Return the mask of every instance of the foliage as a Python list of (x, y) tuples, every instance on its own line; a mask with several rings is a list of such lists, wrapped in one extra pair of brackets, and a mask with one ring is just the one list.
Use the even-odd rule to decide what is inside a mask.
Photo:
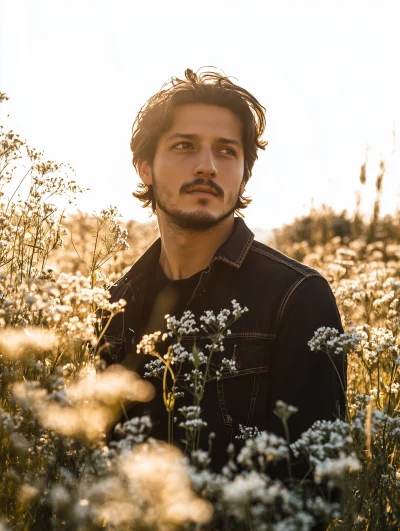
[(356, 192), (356, 201), (354, 213), (350, 214), (345, 210), (340, 213), (335, 212), (333, 208), (324, 204), (318, 209), (312, 207), (308, 215), (297, 218), (292, 222), (274, 230), (269, 243), (276, 248), (300, 261), (317, 246), (324, 246), (330, 243), (333, 239), (338, 238), (346, 245), (351, 241), (359, 240), (368, 245), (376, 241), (387, 245), (400, 243), (400, 208), (394, 214), (390, 214), (380, 217), (383, 182), (386, 171), (385, 161), (381, 159), (379, 172), (376, 177), (375, 184), (376, 193), (371, 217), (361, 214), (360, 207), (363, 189), (367, 183), (366, 162), (361, 166), (359, 180), (362, 188)]
[[(308, 243), (285, 239), (286, 251), (325, 274), (334, 290), (346, 330), (344, 334), (329, 328), (318, 329), (309, 344), (315, 355), (333, 357), (345, 351), (349, 359), (347, 421), (319, 421), (289, 447), (287, 440), (249, 426), (241, 426), (242, 449), (237, 454), (229, 447), (230, 461), (218, 475), (210, 470), (208, 452), (198, 446), (199, 434), (208, 427), (200, 414), (207, 381), (236, 370), (235, 362), (220, 355), (230, 326), (247, 310), (235, 301), (217, 315), (207, 311), (197, 322), (189, 311), (179, 319), (167, 316), (167, 337), (173, 341), (165, 357), (157, 353), (159, 342), (168, 339), (157, 333), (144, 337), (138, 348), (149, 355), (146, 374), (163, 379), (165, 414), (169, 416), (171, 441), (175, 414), (187, 444), (185, 454), (152, 438), (149, 417), (133, 418), (115, 427), (121, 439), (106, 445), (105, 433), (130, 402), (150, 400), (154, 391), (151, 384), (121, 366), (105, 368), (99, 357), (99, 341), (108, 324), (101, 330), (95, 311), (103, 309), (111, 316), (124, 310), (124, 301), (109, 303), (107, 263), (114, 262), (108, 272), (113, 279), (124, 270), (129, 260), (114, 258), (126, 247), (127, 233), (116, 221), (117, 211), (113, 206), (87, 220), (90, 230), (82, 232), (82, 245), (78, 250), (84, 263), (82, 273), (65, 270), (71, 255), (59, 256), (64, 230), (64, 209), (49, 201), (56, 196), (69, 203), (80, 189), (62, 165), (47, 161), (14, 133), (0, 130), (0, 224), (0, 457), (0, 530), (97, 530), (101, 529), (136, 530), (208, 529), (311, 530), (316, 523), (330, 524), (330, 529), (398, 529), (400, 520), (400, 465), (399, 461), (400, 417), (399, 343), (400, 325), (400, 243), (385, 241), (327, 233), (325, 242)], [(32, 181), (23, 200), (18, 194), (23, 188), (18, 184), (9, 199), (5, 194), (24, 158), (31, 163), (24, 179)], [(309, 462), (309, 476), (301, 481), (291, 479), (291, 458), (303, 457)], [(201, 331), (209, 336), (209, 344), (202, 352), (195, 343), (189, 348), (182, 338)], [(270, 479), (268, 467), (277, 462), (287, 463), (288, 480)], [(278, 401), (275, 412), (287, 428), (288, 418), (298, 412), (291, 406)], [(175, 407), (180, 393), (190, 393), (192, 406)], [(343, 493), (341, 505), (335, 499), (335, 488)], [(58, 267), (50, 269), (48, 260), (54, 260)]]
[[(101, 243), (109, 237), (112, 243), (113, 234), (108, 224), (102, 225), (98, 215), (79, 211), (65, 216), (63, 227), (68, 231), (63, 240), (63, 247), (54, 250), (48, 260), (54, 269), (61, 264), (63, 273), (74, 273), (78, 271), (87, 276), (90, 271), (96, 243), (96, 236), (100, 227), (100, 239)], [(98, 271), (105, 272), (110, 281), (114, 281), (129, 269), (133, 264), (155, 240), (158, 236), (158, 232), (154, 222), (142, 223), (132, 220), (120, 221), (119, 225), (124, 233), (125, 243), (118, 252), (109, 254), (105, 262)], [(107, 255), (100, 257), (103, 262)]]

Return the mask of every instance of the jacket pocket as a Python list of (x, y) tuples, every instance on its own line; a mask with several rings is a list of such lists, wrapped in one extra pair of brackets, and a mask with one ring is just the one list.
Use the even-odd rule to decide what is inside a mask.
[(262, 418), (267, 402), (267, 379), (269, 355), (273, 340), (262, 334), (233, 334), (225, 340), (224, 357), (236, 360), (236, 371), (232, 373), (223, 372), (217, 381), (218, 401), (223, 421), (226, 426), (233, 426), (237, 430), (239, 424), (250, 426), (256, 421), (257, 426)]

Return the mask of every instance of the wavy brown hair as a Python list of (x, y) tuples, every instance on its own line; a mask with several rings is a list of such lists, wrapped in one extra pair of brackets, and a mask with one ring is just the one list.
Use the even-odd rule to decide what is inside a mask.
[[(217, 72), (200, 70), (196, 73), (189, 69), (185, 70), (185, 79), (174, 77), (142, 106), (133, 124), (130, 145), (133, 155), (132, 162), (138, 172), (139, 160), (145, 160), (151, 165), (153, 161), (160, 136), (172, 126), (175, 108), (182, 105), (197, 103), (215, 105), (229, 109), (241, 120), (244, 148), (244, 183), (246, 184), (251, 176), (253, 165), (258, 156), (258, 149), (264, 149), (268, 143), (261, 138), (265, 128), (265, 114), (266, 110), (253, 95), (243, 88), (232, 82), (228, 77)], [(139, 183), (137, 192), (133, 192), (133, 196), (144, 202), (143, 207), (151, 206), (153, 214), (156, 209), (156, 205), (152, 186)], [(240, 210), (245, 208), (251, 203), (251, 199), (240, 195), (234, 211), (242, 217)]]

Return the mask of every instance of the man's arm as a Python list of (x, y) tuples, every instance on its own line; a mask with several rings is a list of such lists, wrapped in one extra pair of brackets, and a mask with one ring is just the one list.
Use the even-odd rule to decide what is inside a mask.
[[(286, 304), (279, 323), (274, 353), (270, 365), (269, 383), (270, 387), (268, 410), (268, 430), (284, 436), (281, 420), (273, 413), (276, 400), (281, 400), (298, 408), (298, 412), (292, 415), (288, 423), (291, 443), (293, 442), (317, 420), (333, 420), (337, 418), (345, 419), (347, 362), (346, 357), (340, 356), (330, 359), (326, 353), (311, 351), (308, 342), (318, 328), (323, 326), (335, 328), (342, 333), (343, 329), (334, 296), (328, 283), (323, 277), (313, 276), (302, 279), (297, 285)], [(339, 372), (342, 382), (338, 379)]]
[[(299, 409), (288, 420), (290, 444), (293, 442), (317, 420), (334, 420), (338, 418), (345, 419), (347, 364), (346, 356), (338, 356), (331, 360), (325, 352), (311, 351), (308, 343), (317, 329), (323, 326), (334, 328), (344, 333), (334, 296), (328, 282), (322, 276), (311, 276), (298, 281), (286, 302), (278, 323), (275, 345), (269, 366), (269, 397), (267, 407), (267, 430), (286, 438), (282, 422), (274, 413), (276, 400), (280, 400)], [(328, 499), (328, 493), (325, 485), (316, 485), (313, 481), (313, 474), (309, 475), (310, 467), (305, 458), (295, 459), (292, 455), (291, 470), (293, 478), (302, 479), (306, 477), (312, 481), (303, 488), (310, 488), (311, 496), (314, 489)], [(268, 467), (268, 474), (273, 478), (288, 479), (287, 462), (281, 461)], [(340, 503), (341, 495), (340, 491), (329, 492), (329, 498)], [(313, 527), (313, 531), (322, 531), (326, 529), (326, 523), (318, 523)]]

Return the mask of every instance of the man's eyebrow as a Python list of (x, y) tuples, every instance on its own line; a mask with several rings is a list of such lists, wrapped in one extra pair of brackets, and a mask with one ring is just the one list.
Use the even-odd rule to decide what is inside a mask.
[(242, 148), (242, 144), (237, 140), (236, 139), (222, 138), (224, 137), (218, 139), (219, 144), (220, 143), (237, 145), (238, 147)]
[[(192, 140), (197, 140), (200, 136), (195, 134), (182, 133), (176, 132), (177, 133), (173, 133), (167, 137), (168, 141), (179, 138), (187, 139)], [(238, 140), (221, 137), (217, 139), (218, 144), (219, 143), (235, 145), (241, 148), (242, 148), (242, 145)]]

